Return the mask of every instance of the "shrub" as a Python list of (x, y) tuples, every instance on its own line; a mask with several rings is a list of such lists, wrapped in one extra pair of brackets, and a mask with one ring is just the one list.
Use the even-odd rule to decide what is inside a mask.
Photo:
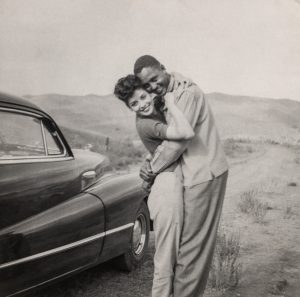
[(241, 275), (241, 265), (238, 260), (240, 253), (240, 237), (238, 233), (227, 234), (221, 229), (217, 237), (216, 246), (212, 263), (208, 282), (211, 287), (217, 289), (231, 289), (237, 286), (239, 282)]
[(226, 155), (230, 157), (233, 157), (234, 156), (234, 152), (237, 148), (238, 144), (234, 140), (230, 138), (231, 139), (226, 139), (223, 144), (224, 150)]
[(255, 150), (251, 144), (249, 144), (249, 142), (241, 140), (242, 139), (227, 138), (223, 143), (224, 150), (226, 155), (230, 157), (234, 157), (238, 154), (250, 154), (254, 152)]
[(238, 204), (238, 207), (241, 212), (252, 216), (255, 220), (255, 222), (259, 223), (263, 223), (264, 221), (265, 216), (269, 208), (270, 209), (271, 209), (268, 204), (269, 203), (263, 203), (253, 196), (257, 195), (256, 191), (252, 190), (253, 191), (248, 191), (241, 194), (241, 200)]
[(264, 223), (264, 219), (268, 209), (269, 209), (269, 207), (267, 203), (263, 203), (257, 200), (255, 200), (254, 208), (252, 214), (255, 220), (255, 222), (260, 223), (260, 224)]
[(284, 212), (284, 219), (289, 219), (293, 216), (294, 212), (293, 211), (293, 207), (289, 204), (287, 205), (286, 206)]
[(239, 210), (243, 213), (247, 213), (248, 214), (252, 212), (254, 208), (255, 202), (254, 195), (256, 195), (256, 193), (252, 190), (250, 191), (248, 191), (241, 194), (241, 200), (238, 204), (238, 206)]

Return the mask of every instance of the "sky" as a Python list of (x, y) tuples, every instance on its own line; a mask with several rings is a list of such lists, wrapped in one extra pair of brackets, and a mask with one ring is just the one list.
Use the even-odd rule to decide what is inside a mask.
[(300, 101), (300, 0), (134, 0), (0, 0), (0, 90), (17, 95), (55, 93), (74, 95), (98, 94), (103, 95), (112, 93), (116, 80), (132, 72), (135, 59), (144, 54), (153, 54), (170, 71), (180, 72), (194, 81), (206, 92), (221, 92), (230, 94), (256, 96), (272, 98), (288, 98)]

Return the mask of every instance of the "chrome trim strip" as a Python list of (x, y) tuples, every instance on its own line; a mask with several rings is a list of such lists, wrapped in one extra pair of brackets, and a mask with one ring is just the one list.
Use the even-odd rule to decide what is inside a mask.
[(63, 148), (63, 153), (60, 155), (49, 155), (52, 156), (66, 156), (67, 152), (65, 145), (62, 140), (59, 134), (59, 132), (58, 134), (56, 129), (55, 133), (55, 137), (57, 137), (60, 143)]
[(46, 138), (45, 134), (43, 121), (40, 121), (42, 133), (43, 141), (45, 150), (45, 154), (48, 158), (48, 148), (46, 140)]
[(1, 110), (3, 111), (15, 113), (29, 115), (39, 119), (43, 118), (43, 116), (39, 114), (33, 112), (25, 111), (21, 109), (13, 108), (0, 107), (0, 112)]
[(0, 265), (0, 269), (6, 268), (12, 266), (38, 259), (71, 249), (98, 239), (103, 237), (129, 228), (133, 226), (135, 224), (131, 223), (128, 223), (128, 224), (103, 232), (75, 242), (56, 248), (43, 252), (30, 256), (26, 257), (13, 261), (5, 263)]
[(123, 230), (126, 229), (127, 229), (134, 226), (134, 223), (128, 223), (128, 224), (112, 229), (105, 232), (105, 235), (109, 235)]
[[(41, 121), (43, 136), (45, 149), (46, 153), (46, 157), (52, 157), (50, 158), (57, 157), (65, 157), (67, 154), (67, 152), (64, 144), (56, 130), (53, 134), (48, 130), (47, 126), (44, 125), (43, 121)], [(60, 154), (55, 154), (53, 155), (48, 153), (48, 143), (46, 138), (45, 129), (48, 131), (52, 138), (56, 137), (58, 141), (63, 149), (63, 152)]]
[(54, 156), (48, 155), (48, 156), (36, 158), (30, 157), (26, 158), (24, 157), (21, 159), (0, 159), (0, 165), (5, 164), (10, 164), (37, 163), (48, 162), (63, 161), (72, 160), (75, 158), (71, 156), (61, 157), (63, 156)]

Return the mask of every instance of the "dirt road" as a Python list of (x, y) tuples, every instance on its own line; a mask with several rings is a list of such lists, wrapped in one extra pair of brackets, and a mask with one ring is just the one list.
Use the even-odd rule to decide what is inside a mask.
[[(223, 212), (223, 224), (227, 230), (235, 231), (240, 233), (242, 247), (241, 252), (241, 261), (243, 268), (242, 278), (239, 287), (235, 292), (236, 296), (250, 297), (281, 296), (297, 297), (300, 293), (300, 287), (299, 283), (300, 277), (300, 199), (300, 164), (296, 163), (299, 153), (296, 149), (275, 145), (255, 145), (256, 151), (244, 159), (231, 160), (233, 165), (230, 171), (227, 194)], [(250, 193), (253, 198), (266, 204), (268, 209), (262, 223), (255, 222), (254, 218), (243, 213), (237, 207), (243, 193)]]

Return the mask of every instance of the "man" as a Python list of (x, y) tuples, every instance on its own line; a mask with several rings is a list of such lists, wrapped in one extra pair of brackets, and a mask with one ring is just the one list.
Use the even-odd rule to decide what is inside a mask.
[[(134, 73), (139, 77), (147, 91), (162, 96), (169, 92), (174, 93), (177, 106), (182, 110), (195, 132), (193, 139), (184, 141), (164, 141), (156, 151), (151, 161), (142, 167), (140, 174), (143, 179), (150, 181), (153, 173), (157, 174), (178, 160), (182, 169), (184, 189), (184, 220), (177, 261), (174, 272), (173, 291), (173, 297), (191, 297), (202, 296), (205, 288), (215, 245), (216, 237), (225, 191), (228, 173), (228, 165), (221, 144), (213, 116), (205, 96), (196, 84), (192, 83), (188, 84), (183, 88), (182, 87), (182, 76), (174, 73), (168, 73), (163, 65), (152, 56), (146, 55), (137, 59), (134, 66)], [(182, 91), (178, 92), (178, 88), (182, 88)]]

